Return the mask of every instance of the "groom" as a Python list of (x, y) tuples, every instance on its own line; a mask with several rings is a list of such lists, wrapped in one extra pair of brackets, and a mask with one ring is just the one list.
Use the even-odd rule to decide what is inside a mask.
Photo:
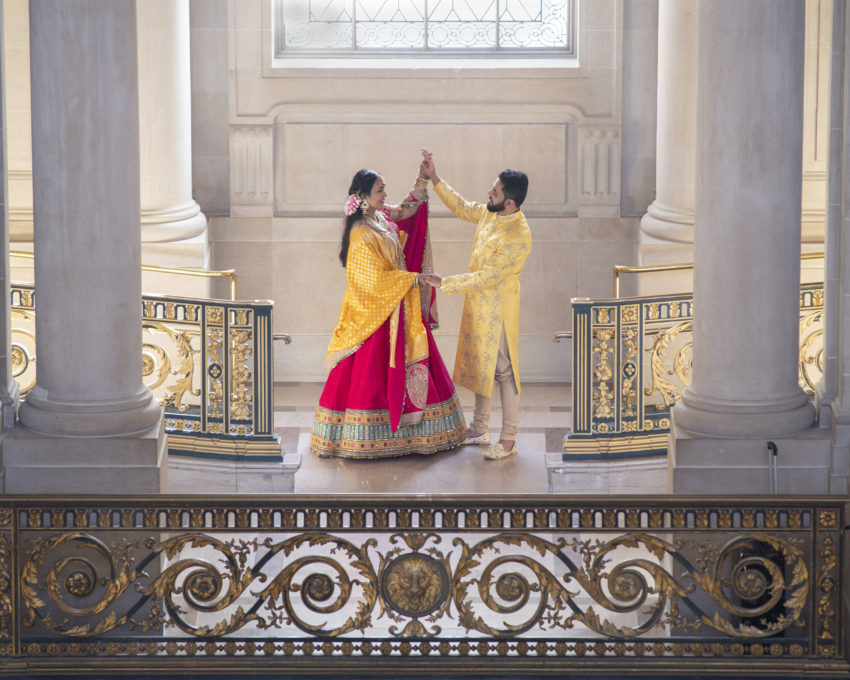
[(477, 224), (468, 273), (441, 278), (437, 273), (419, 277), (449, 294), (465, 293), (465, 298), (453, 377), (454, 382), (475, 392), (475, 417), (467, 432), (466, 444), (490, 444), (489, 425), (493, 384), (499, 384), (502, 406), (502, 424), (499, 441), (483, 452), (484, 459), (494, 460), (506, 458), (517, 453), (516, 439), (520, 386), (517, 357), (519, 329), (520, 274), (531, 247), (531, 234), (525, 217), (520, 208), (527, 194), (528, 179), (524, 171), (502, 170), (489, 191), (487, 204), (468, 202), (437, 176), (433, 154), (423, 148), (422, 169), (432, 182), (435, 191), (445, 205), (460, 219)]

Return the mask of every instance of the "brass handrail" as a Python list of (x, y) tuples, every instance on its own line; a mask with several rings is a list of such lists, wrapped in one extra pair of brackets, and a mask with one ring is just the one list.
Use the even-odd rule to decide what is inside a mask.
[[(141, 264), (141, 269), (147, 271), (210, 278), (228, 278), (230, 281), (230, 301), (237, 301), (237, 275), (235, 269), (221, 270), (205, 270)], [(17, 257), (27, 259), (34, 259), (34, 254), (26, 251), (19, 251), (13, 250), (9, 252), (10, 257)]]
[[(635, 266), (614, 265), (613, 270), (613, 296), (616, 300), (620, 297), (619, 276), (620, 273), (649, 273), (692, 269), (694, 265), (691, 261), (690, 263), (680, 263), (661, 265)], [(801, 260), (819, 259), (824, 257), (824, 252), (801, 253)]]

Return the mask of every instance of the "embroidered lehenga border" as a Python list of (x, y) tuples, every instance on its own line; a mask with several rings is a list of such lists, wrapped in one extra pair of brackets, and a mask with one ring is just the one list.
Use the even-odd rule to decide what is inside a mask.
[(395, 457), (414, 453), (427, 455), (454, 448), (461, 444), (465, 436), (466, 425), (457, 395), (453, 393), (449, 400), (425, 406), (420, 422), (400, 425), (394, 433), (390, 424), (389, 410), (355, 410), (335, 411), (319, 406), (316, 411), (311, 438), (312, 449), (318, 456), (334, 456), (365, 459)]

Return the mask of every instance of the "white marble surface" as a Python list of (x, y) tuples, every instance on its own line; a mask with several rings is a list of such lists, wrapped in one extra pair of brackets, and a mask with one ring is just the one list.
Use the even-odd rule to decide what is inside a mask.
[[(500, 461), (487, 461), (481, 455), (484, 447), (466, 446), (429, 456), (410, 456), (382, 460), (362, 461), (317, 457), (310, 450), (310, 432), (314, 409), (322, 388), (321, 383), (277, 384), (275, 390), (275, 426), (282, 432), (297, 432), (297, 439), (286, 450), (294, 449), (301, 457), (301, 467), (295, 476), (295, 493), (444, 493), (501, 495), (506, 494), (585, 493), (664, 493), (666, 489), (666, 458), (656, 458), (645, 461), (623, 461), (566, 465), (553, 472), (552, 465), (559, 462), (563, 436), (571, 421), (570, 403), (571, 393), (568, 383), (528, 383), (524, 385), (520, 403), (518, 443), (519, 455)], [(468, 423), (472, 419), (473, 394), (461, 388), (459, 395)], [(497, 398), (491, 418), (491, 438), (498, 439), (501, 416)]]

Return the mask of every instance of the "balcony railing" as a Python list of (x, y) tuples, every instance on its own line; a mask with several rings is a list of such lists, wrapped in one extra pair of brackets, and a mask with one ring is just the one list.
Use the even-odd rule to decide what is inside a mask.
[(410, 671), (456, 674), (628, 672), (638, 667), (646, 674), (695, 671), (736, 676), (846, 673), (843, 598), (844, 498), (570, 497), (391, 496), (291, 497), (210, 498), (146, 497), (0, 497), (0, 658), (0, 675), (51, 673), (257, 673), (284, 674)]
[[(169, 454), (254, 461), (281, 461), (281, 443), (273, 428), (273, 370), (272, 301), (238, 302), (144, 295), (142, 299), (142, 329), (143, 335), (142, 368), (143, 380), (164, 407)], [(13, 373), (25, 394), (35, 383), (37, 359), (35, 348), (35, 290), (32, 284), (13, 284), (11, 302), (11, 349)]]
[[(693, 295), (687, 294), (604, 300), (573, 299), (573, 358), (572, 362), (573, 418), (571, 430), (564, 442), (564, 460), (657, 455), (666, 454), (671, 408), (691, 380), (693, 305)], [(800, 291), (800, 341), (799, 360), (800, 384), (812, 394), (823, 370), (823, 284), (804, 284)]]

